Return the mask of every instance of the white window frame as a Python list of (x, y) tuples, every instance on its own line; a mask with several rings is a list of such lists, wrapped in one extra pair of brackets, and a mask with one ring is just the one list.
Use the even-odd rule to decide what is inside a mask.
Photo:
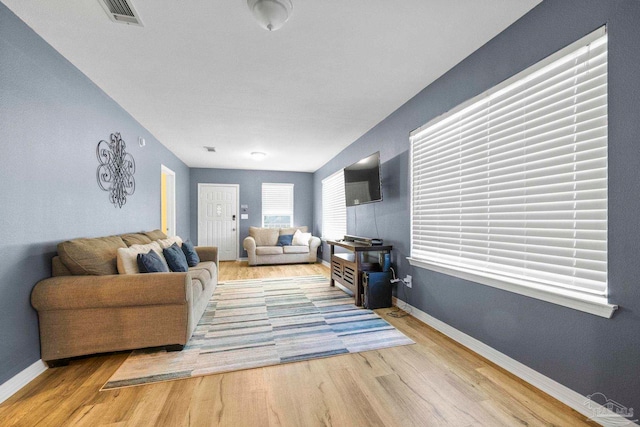
[(342, 239), (347, 232), (347, 216), (345, 196), (344, 169), (341, 169), (322, 180), (322, 234), (321, 239), (328, 240)]
[(272, 228), (278, 228), (293, 227), (294, 221), (294, 184), (290, 183), (262, 183), (262, 227), (271, 227), (265, 224), (265, 216), (290, 216), (290, 221), (288, 225), (282, 224)]
[[(607, 298), (607, 175), (606, 85), (607, 61), (606, 28), (602, 27), (502, 83), (462, 104), (411, 133), (411, 255), (408, 259), (411, 265), (431, 270), (609, 318), (617, 308)], [(553, 184), (573, 187), (562, 191), (563, 200), (556, 201)], [(598, 193), (585, 202), (575, 195), (582, 191)], [(568, 107), (557, 108), (563, 100), (574, 102)], [(566, 238), (567, 227), (573, 226), (573, 237)], [(574, 167), (568, 172), (556, 172), (568, 166)], [(563, 81), (563, 90), (557, 89), (557, 81)], [(598, 236), (596, 241), (584, 236), (588, 234)], [(568, 154), (555, 154), (568, 148)]]

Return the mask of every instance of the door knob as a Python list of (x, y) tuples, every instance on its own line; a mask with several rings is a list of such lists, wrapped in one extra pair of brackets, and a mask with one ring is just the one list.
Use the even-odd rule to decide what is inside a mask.
[(236, 215), (234, 215), (236, 214), (232, 215), (232, 220), (235, 221), (236, 219)]

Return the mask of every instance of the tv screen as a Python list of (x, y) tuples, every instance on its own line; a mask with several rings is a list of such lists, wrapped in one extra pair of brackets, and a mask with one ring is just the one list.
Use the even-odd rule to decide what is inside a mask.
[(380, 174), (380, 153), (377, 152), (349, 166), (344, 169), (345, 190), (346, 206), (354, 206), (367, 203), (382, 201), (381, 183)]

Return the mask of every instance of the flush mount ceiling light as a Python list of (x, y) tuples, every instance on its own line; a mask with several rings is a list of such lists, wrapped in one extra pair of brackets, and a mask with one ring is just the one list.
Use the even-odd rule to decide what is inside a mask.
[(274, 31), (283, 26), (292, 15), (293, 7), (291, 0), (247, 0), (247, 5), (252, 12), (259, 25), (261, 26), (269, 31)]
[(262, 152), (253, 152), (252, 151), (251, 156), (254, 160), (259, 161), (263, 160), (266, 155), (266, 153)]

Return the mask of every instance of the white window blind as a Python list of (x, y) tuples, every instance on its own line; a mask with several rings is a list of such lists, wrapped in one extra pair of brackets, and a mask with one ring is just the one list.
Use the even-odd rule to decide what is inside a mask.
[(273, 227), (277, 228), (293, 226), (294, 200), (293, 202), (294, 192), (294, 184), (284, 183), (262, 183), (262, 209), (263, 227)]
[(322, 238), (331, 240), (341, 238), (347, 233), (344, 173), (342, 169), (326, 178), (322, 182)]
[(496, 281), (592, 301), (606, 302), (607, 288), (607, 38), (602, 28), (411, 133), (412, 193), (412, 227), (411, 262), (415, 265), (447, 271), (461, 271), (464, 278), (477, 276)]

